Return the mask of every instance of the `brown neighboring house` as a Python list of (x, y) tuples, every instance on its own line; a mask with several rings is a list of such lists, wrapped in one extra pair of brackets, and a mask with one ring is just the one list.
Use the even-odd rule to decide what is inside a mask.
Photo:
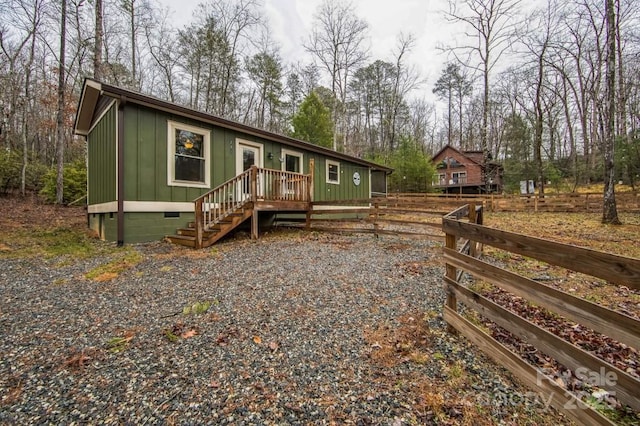
[[(482, 151), (461, 151), (449, 145), (447, 145), (432, 157), (432, 162), (436, 168), (436, 175), (433, 182), (433, 188), (440, 189), (445, 193), (453, 193), (478, 194), (487, 192), (487, 186), (483, 179), (483, 172), (484, 168)], [(489, 188), (489, 192), (502, 192), (503, 170), (502, 165), (491, 160), (488, 164), (488, 176), (490, 177)]]

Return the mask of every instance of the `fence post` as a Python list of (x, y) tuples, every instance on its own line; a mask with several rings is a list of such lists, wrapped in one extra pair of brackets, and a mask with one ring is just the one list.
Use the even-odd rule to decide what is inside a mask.
[[(447, 283), (445, 282), (447, 298), (446, 296), (446, 306), (453, 310), (453, 311), (457, 312), (457, 299), (454, 292), (450, 290)], [(456, 280), (457, 270), (455, 267), (449, 264), (446, 264), (446, 277), (454, 281)], [(446, 247), (449, 249), (456, 250), (456, 236), (451, 234), (446, 234)], [(456, 334), (457, 332), (455, 328), (451, 325), (447, 325), (447, 330), (449, 333)]]
[(589, 211), (589, 193), (586, 194), (585, 202), (586, 206), (585, 205), (586, 209), (587, 214)]
[(377, 238), (378, 236), (378, 224), (379, 206), (379, 202), (375, 200), (374, 205), (373, 225), (374, 230), (374, 234)]
[(202, 249), (203, 235), (204, 218), (203, 215), (203, 198), (198, 198), (195, 202), (195, 231), (196, 229), (195, 248), (197, 249)]
[[(468, 213), (468, 217), (469, 223), (473, 224), (477, 224), (476, 207), (474, 203), (470, 203), (468, 206), (469, 209)], [(476, 243), (475, 241), (469, 240), (469, 255), (472, 257), (476, 257)]]

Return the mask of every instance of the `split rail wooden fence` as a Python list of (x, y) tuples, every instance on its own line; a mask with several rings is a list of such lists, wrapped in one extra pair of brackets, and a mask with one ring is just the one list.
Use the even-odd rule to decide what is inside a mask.
[(459, 204), (457, 200), (420, 200), (385, 198), (370, 198), (372, 199), (356, 200), (311, 202), (311, 210), (306, 214), (305, 229), (332, 232), (367, 233), (378, 235), (386, 234), (425, 237), (431, 239), (441, 240), (445, 237), (441, 230), (441, 222), (443, 215)]
[[(457, 199), (459, 203), (472, 203), (478, 205), (483, 205), (486, 211), (497, 212), (565, 212), (598, 213), (602, 212), (603, 198), (603, 193), (576, 193), (546, 194), (542, 196), (537, 194), (527, 195), (503, 195), (497, 194), (483, 195), (469, 194), (400, 193), (387, 195), (391, 199), (436, 202), (440, 200), (444, 202)], [(622, 192), (615, 194), (618, 212), (640, 213), (640, 194), (633, 192)]]
[(482, 206), (465, 205), (444, 216), (442, 222), (442, 229), (446, 235), (444, 258), (446, 265), (444, 281), (447, 291), (447, 300), (444, 309), (444, 317), (451, 330), (460, 332), (498, 363), (506, 367), (528, 387), (545, 396), (545, 400), (579, 424), (592, 425), (612, 424), (609, 420), (582, 401), (579, 397), (563, 387), (463, 316), (458, 309), (460, 303), (498, 325), (573, 371), (587, 371), (589, 377), (601, 378), (597, 385), (636, 411), (640, 411), (640, 379), (553, 334), (462, 284), (463, 273), (469, 274), (473, 280), (482, 280), (574, 322), (611, 338), (632, 348), (640, 349), (640, 320), (599, 305), (486, 262), (476, 256), (479, 245), (486, 245), (605, 280), (611, 284), (640, 290), (640, 260), (615, 255), (490, 228), (482, 225)]

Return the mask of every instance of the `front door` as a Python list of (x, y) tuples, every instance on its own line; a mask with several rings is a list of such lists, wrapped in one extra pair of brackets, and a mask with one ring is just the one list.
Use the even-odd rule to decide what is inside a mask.
[[(238, 175), (249, 169), (253, 166), (262, 167), (262, 145), (243, 141), (237, 141), (236, 160), (236, 174)], [(250, 178), (248, 178), (243, 180), (240, 189), (240, 199), (245, 199), (250, 196), (251, 189)], [(262, 192), (262, 188), (260, 180), (258, 175), (258, 180), (257, 184), (259, 197)]]

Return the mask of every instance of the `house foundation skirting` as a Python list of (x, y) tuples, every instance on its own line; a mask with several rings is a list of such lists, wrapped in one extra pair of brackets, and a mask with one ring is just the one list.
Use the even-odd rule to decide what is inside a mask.
[[(194, 202), (166, 202), (144, 201), (124, 201), (124, 212), (194, 212)], [(117, 212), (117, 201), (90, 205), (88, 207), (88, 213), (106, 213)]]

